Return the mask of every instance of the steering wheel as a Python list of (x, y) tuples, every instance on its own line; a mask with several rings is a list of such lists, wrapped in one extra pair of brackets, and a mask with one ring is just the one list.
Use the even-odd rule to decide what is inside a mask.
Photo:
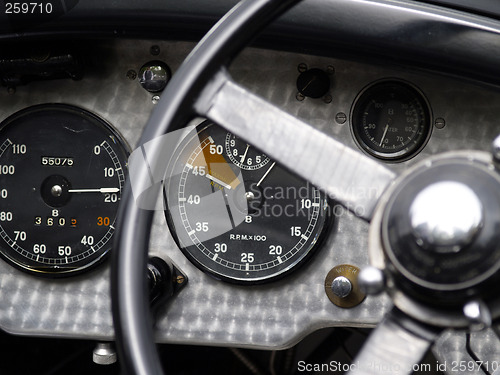
[[(376, 373), (382, 368), (388, 373), (400, 374), (411, 373), (412, 365), (419, 362), (439, 333), (446, 327), (466, 328), (490, 325), (492, 320), (500, 314), (499, 304), (490, 287), (499, 281), (500, 249), (495, 245), (498, 241), (496, 212), (500, 212), (500, 179), (496, 171), (498, 163), (489, 153), (450, 153), (427, 160), (396, 179), (395, 174), (372, 159), (348, 148), (254, 95), (232, 81), (226, 68), (243, 47), (264, 27), (299, 0), (244, 0), (235, 7), (209, 32), (188, 57), (169, 84), (148, 123), (140, 141), (145, 167), (129, 166), (130, 174), (122, 199), (116, 236), (112, 273), (113, 312), (119, 355), (125, 370), (132, 374), (163, 374), (158, 355), (155, 348), (146, 277), (148, 245), (153, 212), (137, 201), (156, 200), (162, 182), (151, 176), (162, 176), (166, 167), (161, 157), (163, 143), (159, 140), (168, 132), (180, 129), (195, 117), (206, 117), (251, 144), (258, 144), (262, 152), (324, 191), (362, 219), (372, 222), (370, 232), (370, 254), (373, 266), (362, 271), (360, 282), (368, 293), (389, 292), (395, 306), (370, 337), (356, 361), (361, 366), (350, 371), (365, 374)], [(458, 201), (467, 215), (455, 215)]]

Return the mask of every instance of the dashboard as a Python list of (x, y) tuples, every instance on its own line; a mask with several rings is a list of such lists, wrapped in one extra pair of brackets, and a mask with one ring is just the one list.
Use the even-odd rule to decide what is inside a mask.
[[(368, 87), (379, 82), (403, 82), (418, 87), (426, 99), (432, 118), (432, 130), (426, 146), (409, 160), (387, 163), (388, 167), (398, 173), (427, 156), (450, 150), (471, 149), (486, 150), (497, 133), (496, 120), (500, 114), (492, 104), (500, 100), (499, 94), (492, 88), (422, 71), (409, 72), (404, 68), (253, 48), (245, 51), (232, 65), (231, 72), (236, 80), (296, 116), (305, 120), (354, 149), (362, 150), (352, 133), (351, 118), (356, 99)], [(173, 239), (163, 213), (156, 215), (151, 250), (152, 255), (169, 257), (190, 276), (190, 284), (169, 308), (168, 318), (170, 322), (177, 316), (178, 324), (166, 324), (164, 336), (184, 341), (195, 332), (201, 335), (196, 340), (204, 341), (225, 333), (224, 322), (239, 319), (246, 321), (247, 317), (234, 314), (232, 301), (224, 302), (232, 307), (226, 311), (219, 309), (221, 323), (217, 323), (222, 332), (201, 330), (213, 316), (206, 316), (200, 308), (199, 294), (216, 293), (223, 302), (229, 297), (244, 302), (237, 309), (263, 322), (270, 316), (278, 316), (295, 320), (298, 308), (309, 317), (297, 327), (297, 332), (284, 332), (278, 327), (279, 336), (263, 340), (256, 335), (256, 346), (276, 345), (283, 346), (296, 340), (309, 325), (311, 329), (332, 324), (374, 325), (381, 317), (388, 302), (383, 298), (369, 299), (356, 309), (342, 310), (329, 301), (324, 291), (324, 279), (331, 268), (341, 264), (352, 264), (360, 267), (368, 263), (366, 249), (368, 226), (345, 210), (338, 209), (331, 232), (306, 267), (275, 283), (251, 288), (226, 284), (210, 277), (194, 267), (179, 250)], [(174, 72), (193, 47), (192, 43), (152, 41), (120, 41), (94, 42), (85, 55), (90, 57), (84, 78), (78, 81), (64, 80), (34, 82), (16, 88), (14, 93), (2, 92), (2, 120), (30, 106), (51, 103), (64, 103), (92, 112), (113, 126), (129, 145), (135, 145), (146, 122), (155, 105), (155, 94), (143, 89), (137, 78), (132, 79), (126, 75), (130, 70), (137, 71), (145, 64), (153, 60), (163, 60)], [(94, 338), (110, 339), (113, 333), (111, 322), (107, 264), (78, 276), (61, 279), (42, 278), (26, 274), (4, 261), (2, 275), (6, 286), (2, 290), (4, 301), (15, 301), (23, 290), (23, 304), (15, 303), (2, 310), (4, 328), (14, 332), (18, 330), (32, 334), (89, 335)], [(309, 69), (334, 69), (328, 94), (332, 99), (300, 97), (297, 85), (299, 70), (304, 63)], [(256, 291), (274, 294), (273, 290), (279, 287), (289, 291), (302, 288), (310, 301), (298, 300), (292, 309), (288, 301), (273, 297), (274, 311), (269, 309), (269, 301)], [(55, 319), (51, 324), (45, 319), (23, 321), (25, 311), (37, 311), (40, 316), (51, 316)], [(72, 316), (87, 316), (88, 308), (98, 320), (80, 319), (76, 326)], [(53, 295), (54, 303), (39, 302), (40, 295)], [(160, 55), (152, 56), (150, 51), (153, 46), (159, 47)], [(196, 315), (186, 320), (185, 310)], [(236, 344), (248, 343), (244, 333), (245, 340), (230, 342)], [(182, 328), (182, 321), (189, 322), (189, 327)], [(192, 327), (192, 321), (199, 321), (199, 326)], [(57, 311), (67, 311), (72, 313), (53, 314)], [(54, 331), (55, 327), (72, 327)], [(460, 113), (455, 112), (456, 107), (463, 108)], [(175, 325), (176, 335), (170, 332)], [(253, 316), (260, 310), (262, 315)], [(162, 328), (162, 319), (157, 324)]]
[[(36, 162), (15, 162), (0, 153), (0, 189), (23, 192), (29, 184), (41, 185), (45, 178), (56, 174), (70, 180), (49, 181), (52, 188), (57, 185), (94, 203), (72, 207), (65, 220), (83, 219), (92, 206), (91, 220), (110, 218), (106, 231), (97, 232), (96, 222), (91, 232), (77, 232), (74, 228), (36, 227), (36, 217), (46, 218), (29, 198), (12, 201), (5, 195), (0, 226), (2, 235), (0, 267), (0, 329), (15, 335), (114, 341), (110, 283), (111, 230), (124, 181), (117, 171), (128, 169), (127, 156), (136, 149), (141, 133), (162, 95), (161, 90), (146, 90), (140, 82), (147, 66), (163, 66), (167, 82), (195, 46), (195, 42), (148, 38), (94, 38), (45, 40), (42, 44), (22, 42), (0, 58), (0, 72), (5, 86), (0, 91), (0, 143), (19, 155), (24, 154), (15, 144), (38, 150)], [(166, 187), (166, 206), (160, 196), (152, 227), (149, 256), (170, 260), (187, 278), (187, 283), (167, 304), (159, 306), (155, 314), (155, 335), (157, 342), (263, 349), (288, 349), (314, 331), (327, 327), (374, 328), (393, 304), (386, 295), (362, 297), (352, 305), (344, 306), (324, 289), (328, 274), (334, 271), (357, 270), (369, 264), (368, 250), (369, 224), (335, 203), (310, 191), (306, 197), (292, 198), (292, 204), (322, 208), (313, 221), (297, 224), (295, 215), (273, 217), (249, 234), (262, 234), (266, 228), (280, 228), (274, 240), (244, 242), (239, 238), (236, 259), (223, 258), (228, 247), (215, 234), (192, 242), (213, 245), (221, 262), (231, 262), (235, 267), (214, 268), (215, 254), (197, 260), (194, 249), (189, 250), (191, 231), (205, 232), (203, 223), (213, 224), (200, 207), (189, 208), (194, 227), (182, 227), (182, 218), (169, 208), (168, 198), (179, 196), (176, 180)], [(410, 68), (399, 59), (382, 59), (360, 53), (293, 51), (259, 45), (246, 48), (231, 64), (230, 74), (237, 83), (352, 149), (383, 163), (390, 170), (398, 175), (428, 157), (447, 151), (470, 150), (490, 151), (492, 142), (500, 132), (500, 89), (496, 84), (431, 70), (428, 66)], [(190, 166), (184, 199), (197, 199), (197, 184), (219, 185), (229, 190), (239, 173), (253, 182), (279, 171), (265, 155), (225, 133), (209, 125), (210, 136), (196, 135), (200, 143), (211, 142), (213, 152), (203, 151), (206, 159), (212, 157), (223, 165), (218, 173), (213, 166), (209, 176), (192, 176), (207, 164), (197, 164), (191, 150), (201, 146), (185, 146), (189, 138), (183, 138), (168, 151), (180, 159), (173, 158), (174, 168)], [(58, 250), (63, 243), (58, 238), (74, 238), (86, 249), (102, 238), (104, 247), (94, 250), (100, 254), (65, 272), (63, 264), (40, 262), (39, 258), (11, 259), (16, 246), (4, 239), (7, 234), (19, 242), (36, 231)], [(57, 130), (36, 118), (41, 107), (75, 115), (101, 127), (115, 143), (108, 148), (93, 138), (88, 141), (88, 150), (81, 152), (70, 144), (78, 139), (67, 138), (54, 149), (50, 145)], [(78, 76), (48, 79), (34, 69), (52, 56), (72, 56), (81, 70)], [(21, 84), (9, 85), (5, 68), (13, 57), (32, 59), (33, 76)], [(254, 260), (266, 263), (271, 245), (280, 264), (288, 247), (296, 249), (301, 237), (304, 242), (290, 263), (267, 272), (263, 267), (252, 269), (253, 277), (246, 277)], [(484, 358), (498, 358), (499, 344), (483, 345), (492, 338), (491, 330), (473, 334), (473, 349)], [(456, 343), (464, 340), (462, 333), (448, 332), (441, 337), (436, 357), (449, 358)], [(272, 181), (279, 186), (291, 186), (297, 178), (285, 170)], [(20, 142), (5, 144), (11, 123), (18, 127)], [(197, 119), (188, 125), (193, 132), (207, 129), (205, 119)], [(44, 173), (44, 162), (74, 164), (56, 167), (59, 172)], [(67, 205), (46, 200), (61, 197), (52, 191), (44, 201), (51, 209)], [(21, 114), (30, 114), (31, 122), (25, 129), (15, 122)], [(15, 164), (16, 171), (23, 171), (24, 180), (1, 167)], [(43, 252), (40, 242), (29, 244), (36, 256)], [(64, 246), (54, 258), (68, 261)], [(311, 231), (294, 233), (299, 226), (313, 225)], [(88, 193), (70, 189), (97, 188), (107, 189)], [(188, 147), (185, 156), (176, 147)], [(251, 214), (245, 210), (242, 221)], [(102, 164), (98, 157), (102, 147)]]

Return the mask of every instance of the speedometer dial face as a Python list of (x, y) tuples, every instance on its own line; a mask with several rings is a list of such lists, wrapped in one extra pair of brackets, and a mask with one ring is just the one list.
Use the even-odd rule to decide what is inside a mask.
[(13, 115), (0, 125), (0, 254), (10, 262), (30, 272), (49, 275), (68, 275), (87, 268), (96, 263), (110, 250), (116, 215), (126, 174), (128, 149), (121, 139), (107, 123), (90, 113), (75, 107), (63, 105), (42, 105), (29, 108)]
[[(284, 275), (302, 263), (320, 243), (321, 238), (329, 224), (328, 205), (327, 199), (319, 190), (293, 175), (253, 148), (218, 126), (203, 124), (196, 129), (196, 133), (184, 140), (177, 150), (165, 179), (164, 192), (167, 206), (166, 213), (168, 222), (180, 248), (193, 263), (203, 270), (223, 280), (241, 283), (252, 283), (265, 282)], [(230, 155), (234, 149), (238, 149), (244, 158), (234, 158), (234, 154)], [(253, 158), (251, 165), (261, 165), (255, 169), (248, 169), (248, 157)]]
[(421, 93), (415, 88), (406, 83), (398, 81), (387, 81), (370, 86), (360, 95), (355, 104), (352, 116), (352, 129), (355, 139), (360, 147), (369, 154), (383, 160), (394, 161), (400, 161), (408, 159), (420, 151), (427, 141), (431, 131), (429, 107)]

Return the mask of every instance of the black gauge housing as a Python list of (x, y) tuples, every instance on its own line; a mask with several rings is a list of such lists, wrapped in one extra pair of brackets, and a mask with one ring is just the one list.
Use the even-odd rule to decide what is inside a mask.
[(275, 280), (297, 269), (319, 246), (331, 222), (330, 207), (327, 197), (318, 189), (278, 165), (254, 148), (216, 125), (204, 123), (192, 132), (176, 150), (164, 181), (165, 213), (170, 229), (180, 249), (197, 267), (217, 278), (229, 282), (249, 285)]
[(111, 249), (116, 217), (127, 170), (128, 146), (115, 130), (102, 119), (87, 111), (73, 106), (58, 104), (48, 104), (31, 107), (16, 113), (0, 124), (0, 255), (7, 261), (23, 270), (42, 275), (54, 276), (71, 275), (84, 270), (98, 263)]
[(368, 154), (381, 160), (397, 162), (407, 160), (420, 152), (427, 142), (431, 134), (431, 111), (426, 99), (418, 89), (407, 82), (392, 80), (379, 82), (369, 86), (360, 93), (354, 104), (351, 117), (351, 127), (354, 138), (359, 147)]

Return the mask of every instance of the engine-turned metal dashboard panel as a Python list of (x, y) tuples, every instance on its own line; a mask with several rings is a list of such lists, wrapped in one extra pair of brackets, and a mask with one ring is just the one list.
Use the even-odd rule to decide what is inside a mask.
[[(367, 264), (368, 224), (341, 208), (336, 211), (335, 222), (327, 239), (306, 265), (282, 279), (268, 284), (251, 286), (229, 284), (215, 279), (195, 267), (176, 246), (162, 211), (156, 212), (149, 254), (169, 258), (190, 278), (188, 284), (172, 301), (158, 310), (156, 325), (156, 338), (160, 342), (245, 346), (255, 348), (277, 348), (289, 346), (316, 329), (333, 326), (372, 327), (379, 321), (391, 305), (386, 296), (367, 297), (360, 305), (347, 309), (333, 305), (325, 294), (324, 282), (329, 271), (339, 264), (350, 264), (361, 267)], [(292, 53), (250, 48), (245, 50), (232, 64), (231, 73), (237, 81), (273, 103), (354, 149), (361, 151), (353, 138), (350, 119), (356, 97), (369, 85), (382, 80), (405, 81), (418, 88), (429, 103), (432, 131), (428, 142), (418, 155), (406, 161), (387, 165), (398, 173), (427, 156), (445, 151), (466, 149), (489, 150), (491, 142), (499, 132), (500, 104), (500, 89), (450, 77), (438, 76), (425, 71), (409, 71), (401, 67)], [(17, 111), (33, 105), (45, 103), (66, 103), (86, 109), (108, 121), (134, 149), (157, 99), (141, 87), (135, 74), (147, 61), (160, 60), (167, 64), (174, 73), (195, 44), (180, 42), (124, 40), (88, 42), (81, 50), (85, 52), (85, 73), (81, 80), (62, 79), (32, 82), (12, 90), (0, 90), (0, 117), (2, 121)], [(61, 279), (40, 278), (23, 272), (0, 260), (0, 327), (10, 333), (110, 340), (113, 336), (109, 282), (109, 261), (95, 269), (77, 276)], [(328, 73), (330, 88), (326, 94), (316, 99), (299, 94), (296, 83), (300, 72), (312, 68), (322, 69)]]

